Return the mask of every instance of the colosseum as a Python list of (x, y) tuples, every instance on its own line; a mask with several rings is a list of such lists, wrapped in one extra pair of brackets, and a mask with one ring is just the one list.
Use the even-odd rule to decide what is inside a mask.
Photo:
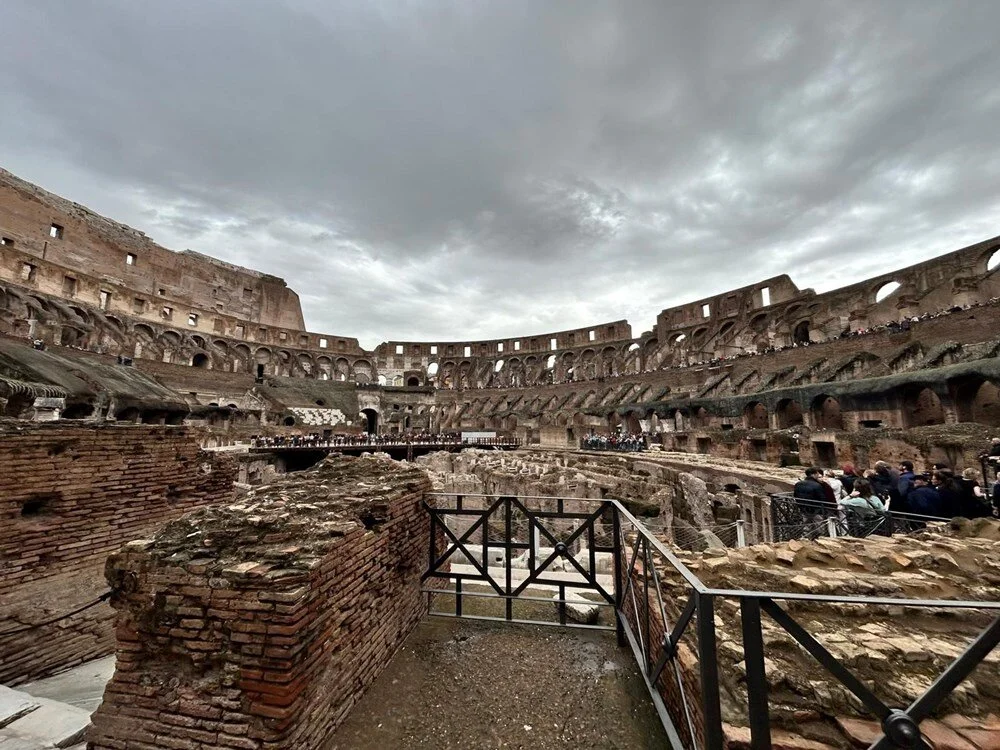
[[(434, 725), (425, 706), (410, 707), (432, 724), (379, 738), (365, 732), (395, 699), (382, 683), (441, 600), (453, 616), (474, 613), (475, 597), (494, 589), (501, 603), (489, 620), (535, 620), (511, 612), (532, 603), (562, 627), (583, 619), (628, 654), (652, 728), (580, 726), (575, 742), (586, 747), (996, 747), (1000, 741), (999, 619), (1000, 536), (994, 520), (915, 519), (884, 534), (859, 534), (835, 512), (821, 519), (787, 503), (804, 467), (867, 469), (881, 461), (971, 470), (985, 488), (996, 479), (987, 455), (1000, 423), (1000, 236), (822, 294), (779, 275), (664, 310), (638, 334), (626, 320), (493, 340), (385, 341), (369, 352), (349, 332), (308, 331), (297, 294), (280, 278), (190, 251), (173, 252), (132, 228), (0, 170), (0, 514), (0, 748), (87, 747), (96, 750), (170, 750), (489, 746)], [(96, 701), (68, 714), (79, 721), (57, 738), (31, 739), (58, 704), (37, 687), (73, 668), (111, 658)], [(565, 718), (514, 721), (523, 747), (562, 747), (573, 740)], [(537, 587), (542, 596), (513, 601)]]

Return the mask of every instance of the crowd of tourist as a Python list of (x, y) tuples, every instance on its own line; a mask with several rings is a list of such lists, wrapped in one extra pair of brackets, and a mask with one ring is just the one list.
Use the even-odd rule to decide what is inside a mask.
[(333, 434), (326, 436), (315, 433), (304, 435), (274, 436), (265, 436), (255, 435), (250, 438), (251, 447), (256, 449), (313, 448), (319, 449), (343, 447), (404, 447), (410, 445), (480, 445), (484, 446), (501, 445), (509, 445), (513, 439), (501, 437), (462, 437), (461, 433), (453, 432), (435, 433), (423, 431), (398, 434), (387, 434), (377, 435), (368, 433), (350, 434)]
[(594, 433), (583, 438), (581, 442), (582, 448), (590, 450), (607, 450), (631, 452), (637, 452), (646, 450), (646, 443), (645, 436), (641, 433), (614, 433), (600, 434)]
[(912, 461), (902, 460), (895, 467), (884, 461), (877, 462), (873, 468), (858, 474), (852, 464), (845, 464), (840, 472), (812, 467), (805, 471), (805, 477), (794, 486), (793, 495), (798, 499), (838, 505), (863, 516), (874, 516), (888, 510), (938, 518), (964, 517), (969, 518), (1000, 516), (1000, 438), (993, 438), (989, 449), (981, 456), (993, 474), (994, 484), (990, 490), (980, 484), (977, 470), (971, 467), (958, 472), (943, 464), (936, 464), (928, 471), (917, 472)]
[[(993, 297), (985, 302), (978, 302), (961, 306), (954, 306), (932, 313), (925, 313), (921, 315), (905, 318), (901, 321), (891, 321), (887, 323), (869, 327), (843, 331), (837, 339), (831, 339), (827, 341), (864, 336), (886, 332), (897, 333), (909, 331), (914, 323), (937, 318), (985, 306), (995, 306), (1000, 304), (1000, 297)], [(782, 346), (772, 346), (753, 351), (743, 351), (730, 355), (692, 362), (687, 362), (677, 365), (682, 368), (710, 365), (717, 365), (728, 361), (774, 353), (786, 350), (814, 346), (828, 342), (814, 342), (804, 341)]]

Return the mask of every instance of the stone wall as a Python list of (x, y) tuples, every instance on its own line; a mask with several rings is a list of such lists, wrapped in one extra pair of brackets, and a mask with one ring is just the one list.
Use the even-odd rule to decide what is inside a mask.
[(0, 422), (0, 581), (0, 683), (17, 684), (112, 652), (114, 643), (109, 605), (101, 604), (67, 620), (9, 637), (2, 634), (62, 615), (94, 600), (107, 589), (101, 575), (106, 556), (127, 541), (141, 536), (189, 510), (228, 498), (236, 470), (226, 458), (204, 453), (186, 428), (55, 423), (37, 424)]
[(388, 661), (427, 609), (419, 579), (426, 563), (429, 521), (420, 504), (431, 485), (423, 471), (377, 458), (329, 458), (315, 468), (250, 492), (236, 504), (207, 507), (172, 523), (150, 540), (133, 542), (109, 560), (107, 572), (117, 613), (118, 663), (88, 740), (93, 750), (146, 750), (150, 748), (181, 748), (185, 750), (319, 748)]

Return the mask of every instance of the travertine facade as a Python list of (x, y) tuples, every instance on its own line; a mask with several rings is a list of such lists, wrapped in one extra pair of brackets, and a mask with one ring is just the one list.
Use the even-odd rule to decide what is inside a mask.
[[(611, 321), (573, 330), (486, 341), (411, 342), (391, 339), (368, 353), (353, 337), (305, 331), (297, 298), (280, 279), (226, 264), (196, 253), (168, 251), (141, 234), (0, 171), (0, 331), (9, 337), (0, 356), (0, 392), (7, 416), (42, 418), (34, 399), (63, 399), (46, 417), (110, 419), (159, 423), (184, 420), (203, 429), (205, 444), (225, 442), (253, 432), (312, 431), (501, 430), (533, 442), (573, 445), (590, 430), (647, 430), (668, 449), (772, 460), (795, 447), (802, 458), (830, 463), (852, 457), (864, 461), (871, 430), (886, 430), (885, 439), (907, 440), (901, 432), (916, 427), (968, 422), (1000, 426), (1000, 337), (1000, 237), (821, 295), (799, 287), (784, 275), (662, 311), (648, 333), (635, 337), (627, 321)], [(17, 342), (44, 341), (52, 358), (44, 363)], [(134, 370), (124, 375), (118, 358), (134, 359)]]

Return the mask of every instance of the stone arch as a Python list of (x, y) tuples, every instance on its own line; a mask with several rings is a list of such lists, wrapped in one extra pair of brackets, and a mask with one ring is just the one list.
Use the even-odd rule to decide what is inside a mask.
[(641, 361), (642, 369), (646, 370), (655, 368), (657, 363), (657, 355), (659, 347), (659, 342), (655, 337), (649, 339), (643, 343)]
[(331, 380), (334, 376), (333, 361), (329, 356), (323, 355), (319, 355), (315, 361), (316, 365), (317, 377), (322, 380)]
[(192, 357), (190, 366), (201, 369), (209, 369), (210, 361), (208, 354), (204, 352), (196, 352)]
[(775, 416), (778, 429), (786, 429), (802, 425), (804, 421), (803, 411), (798, 402), (793, 399), (787, 398), (778, 401), (775, 408)]
[(425, 377), (428, 381), (432, 381), (436, 380), (439, 373), (440, 367), (439, 363), (436, 361), (430, 361), (425, 369)]
[(930, 387), (922, 387), (917, 385), (903, 389), (903, 418), (904, 426), (911, 427), (939, 424), (943, 424), (945, 420), (944, 409), (939, 397)]
[(421, 384), (420, 378), (416, 376), (410, 375), (406, 380), (405, 385), (409, 387), (419, 387)]
[(193, 335), (189, 338), (194, 344), (196, 346), (201, 349), (207, 349), (207, 342), (202, 336), (198, 335)]
[(793, 343), (800, 344), (809, 343), (810, 339), (810, 323), (808, 319), (798, 322), (794, 327), (792, 333), (792, 339)]
[(1000, 426), (1000, 388), (997, 383), (985, 378), (971, 378), (960, 382), (950, 384), (957, 413), (960, 421), (965, 422), (975, 422), (991, 426)]
[(692, 408), (690, 421), (693, 428), (709, 428), (711, 416), (708, 410), (703, 405)]
[(338, 357), (333, 364), (333, 378), (338, 381), (345, 382), (352, 376), (352, 370), (351, 365), (348, 359), (344, 357)]
[(370, 361), (362, 358), (354, 361), (352, 369), (352, 374), (354, 381), (359, 384), (371, 383), (375, 373), (374, 369)]
[(232, 348), (233, 358), (233, 372), (241, 372), (249, 369), (252, 357), (252, 353), (249, 347), (245, 344), (237, 344)]
[(985, 272), (989, 273), (1000, 268), (1000, 246), (996, 246), (987, 251), (985, 259)]
[(755, 401), (748, 404), (745, 408), (743, 414), (747, 429), (769, 429), (769, 415), (766, 407), (761, 401)]
[(297, 361), (298, 367), (302, 374), (307, 377), (316, 377), (317, 373), (317, 369), (316, 364), (311, 355), (305, 352), (300, 352), (297, 356)]
[(899, 281), (891, 280), (880, 284), (873, 288), (871, 292), (871, 303), (875, 304), (880, 303), (896, 293), (902, 286)]
[(616, 348), (612, 346), (606, 346), (601, 352), (600, 377), (612, 377), (616, 375), (618, 371), (618, 353)]
[(765, 332), (768, 326), (768, 313), (760, 313), (751, 318), (748, 325), (754, 332), (759, 334)]
[(817, 429), (825, 429), (844, 430), (844, 425), (843, 417), (839, 400), (832, 396), (825, 394), (820, 394), (813, 399), (811, 405), (811, 411), (814, 423)]

